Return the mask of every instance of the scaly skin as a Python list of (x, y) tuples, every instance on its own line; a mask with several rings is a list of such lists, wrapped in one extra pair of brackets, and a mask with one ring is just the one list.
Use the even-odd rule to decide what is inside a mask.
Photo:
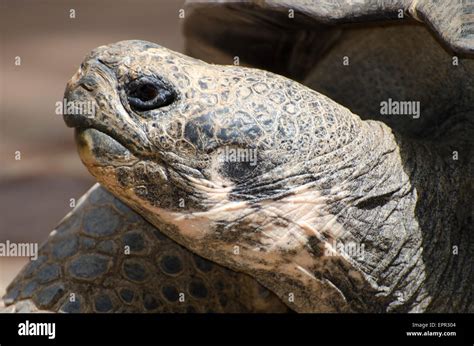
[(40, 249), (38, 259), (30, 262), (9, 286), (4, 301), (6, 305), (4, 312), (212, 312), (284, 312), (289, 310), (275, 296), (247, 275), (235, 273), (195, 255), (172, 241), (96, 183), (91, 190), (84, 195), (77, 205), (61, 222)]
[[(115, 195), (174, 240), (196, 253), (226, 267), (249, 274), (275, 293), (291, 308), (301, 312), (471, 311), (473, 272), (463, 272), (462, 268), (472, 268), (473, 251), (472, 232), (465, 231), (470, 217), (468, 200), (472, 187), (462, 170), (470, 167), (469, 162), (449, 163), (424, 144), (403, 139), (380, 121), (365, 121), (330, 99), (289, 79), (265, 71), (229, 66), (210, 65), (168, 50), (155, 44), (139, 41), (125, 41), (93, 50), (68, 85), (65, 95), (70, 102), (93, 102), (98, 109), (93, 116), (74, 114), (65, 116), (66, 123), (77, 128), (77, 139), (81, 158), (92, 174)], [(133, 87), (140, 80), (146, 91), (155, 88), (155, 105), (144, 112), (132, 104), (135, 94)], [(233, 162), (228, 150), (240, 148), (256, 154), (256, 161)], [(435, 176), (441, 193), (435, 193), (426, 179)], [(359, 253), (350, 252), (347, 246), (359, 246)], [(444, 233), (438, 225), (433, 229), (433, 222), (445, 225)], [(458, 246), (458, 253), (453, 254), (453, 245)], [(143, 92), (140, 97), (147, 101), (147, 93)], [(454, 208), (443, 208), (449, 202)]]

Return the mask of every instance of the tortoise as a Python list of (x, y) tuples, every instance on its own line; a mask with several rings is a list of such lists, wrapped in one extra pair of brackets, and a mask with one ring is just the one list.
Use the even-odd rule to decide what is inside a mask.
[[(4, 299), (9, 311), (119, 312), (124, 311), (165, 312), (207, 311), (238, 312), (474, 312), (474, 242), (472, 228), (472, 121), (474, 90), (472, 2), (398, 1), (320, 1), (191, 2), (185, 24), (188, 57), (144, 40), (124, 41), (96, 48), (87, 57), (66, 87), (65, 98), (73, 104), (92, 103), (96, 112), (64, 114), (66, 125), (73, 127), (81, 159), (98, 182), (56, 228), (41, 249), (39, 259), (28, 264), (9, 287)], [(407, 18), (396, 22), (401, 15), (425, 22), (432, 30)], [(210, 60), (227, 65), (211, 64), (195, 58)]]

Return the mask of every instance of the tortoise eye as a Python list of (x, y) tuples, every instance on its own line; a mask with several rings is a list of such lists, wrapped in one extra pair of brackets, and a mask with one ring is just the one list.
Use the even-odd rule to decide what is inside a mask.
[(146, 111), (166, 106), (174, 102), (176, 98), (176, 94), (173, 89), (158, 78), (150, 77), (141, 77), (130, 82), (127, 86), (128, 101), (132, 109), (139, 111)]

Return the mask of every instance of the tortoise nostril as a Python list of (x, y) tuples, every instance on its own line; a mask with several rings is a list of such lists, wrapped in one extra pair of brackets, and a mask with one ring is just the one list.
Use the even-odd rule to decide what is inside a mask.
[(98, 83), (97, 79), (90, 75), (85, 75), (87, 76), (82, 77), (78, 82), (79, 85), (83, 86), (86, 90), (91, 91), (92, 91), (97, 88), (98, 84)]

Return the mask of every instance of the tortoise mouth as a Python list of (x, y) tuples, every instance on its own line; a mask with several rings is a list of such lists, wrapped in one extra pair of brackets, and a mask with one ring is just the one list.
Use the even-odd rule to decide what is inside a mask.
[(118, 139), (107, 133), (95, 128), (79, 128), (81, 127), (75, 129), (75, 138), (79, 154), (82, 160), (86, 166), (119, 166), (128, 165), (134, 163), (138, 160), (136, 156), (122, 144), (120, 139)]

